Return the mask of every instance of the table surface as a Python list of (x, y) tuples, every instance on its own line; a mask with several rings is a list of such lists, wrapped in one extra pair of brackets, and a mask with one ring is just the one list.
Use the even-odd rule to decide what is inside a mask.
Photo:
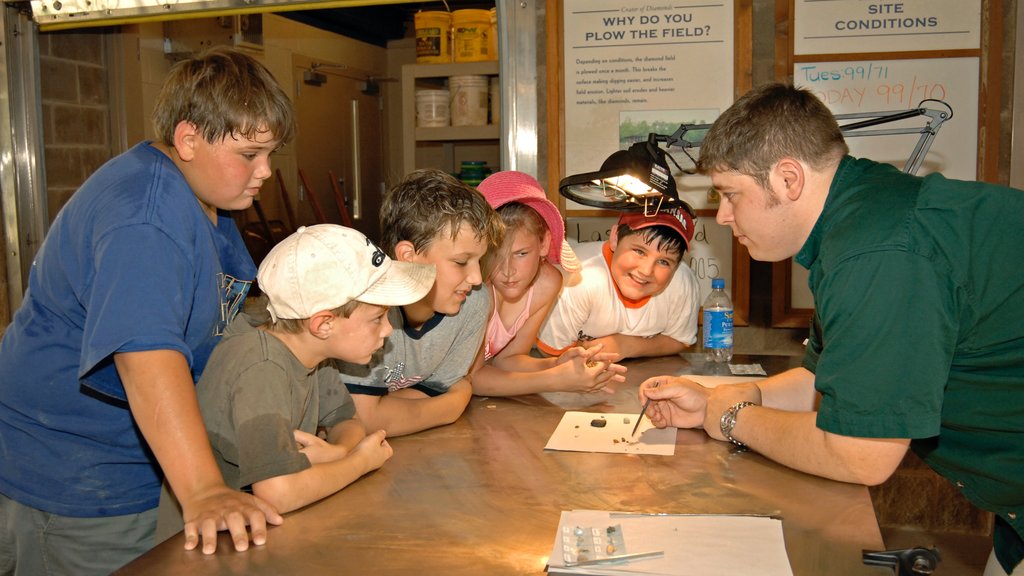
[[(560, 393), (509, 398), (474, 397), (462, 418), (451, 425), (391, 440), (395, 455), (381, 468), (330, 497), (287, 516), (284, 524), (270, 530), (267, 545), (235, 553), (226, 534), (221, 533), (217, 555), (183, 550), (183, 535), (178, 535), (121, 569), (119, 574), (284, 574), (301, 569), (304, 575), (350, 573), (381, 574), (543, 574), (562, 510), (580, 509), (670, 513), (770, 514), (782, 516), (787, 553), (795, 576), (892, 574), (891, 570), (862, 565), (862, 549), (881, 550), (884, 546), (866, 487), (822, 479), (788, 469), (757, 455), (708, 438), (702, 431), (679, 429), (674, 456), (544, 451), (544, 446), (566, 410), (601, 413), (640, 412), (635, 388), (646, 378), (662, 374), (709, 373), (697, 354), (628, 361), (628, 378), (613, 395)], [(798, 364), (797, 357), (739, 356), (733, 362), (760, 362), (770, 374)]]

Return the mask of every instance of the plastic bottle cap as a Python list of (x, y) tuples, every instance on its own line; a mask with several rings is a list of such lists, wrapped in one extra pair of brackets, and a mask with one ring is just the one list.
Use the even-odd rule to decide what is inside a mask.
[(712, 289), (725, 289), (725, 282), (724, 278), (712, 278), (711, 285)]

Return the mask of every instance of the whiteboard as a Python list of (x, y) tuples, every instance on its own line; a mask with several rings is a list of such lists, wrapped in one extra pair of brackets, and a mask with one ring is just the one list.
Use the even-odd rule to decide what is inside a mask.
[[(979, 57), (878, 60), (800, 63), (794, 64), (794, 84), (811, 90), (836, 114), (851, 112), (878, 112), (912, 109), (928, 98), (943, 100), (953, 108), (953, 117), (943, 125), (918, 173), (943, 172), (947, 177), (970, 180), (976, 179), (979, 81)], [(902, 169), (918, 139), (917, 135), (847, 138), (851, 154), (893, 164)], [(922, 118), (883, 125), (878, 128), (925, 125)]]
[[(918, 175), (941, 171), (947, 177), (965, 180), (975, 180), (977, 176), (979, 83), (979, 57), (946, 58), (798, 63), (794, 64), (794, 84), (812, 90), (836, 114), (852, 112), (878, 112), (915, 108), (925, 97), (946, 101), (953, 108), (953, 118), (943, 124), (922, 164)], [(902, 169), (918, 140), (918, 135), (847, 137), (851, 155), (890, 163)], [(790, 287), (790, 298), (793, 308), (812, 308), (814, 302), (807, 285), (808, 274), (801, 266), (792, 263), (792, 281)], [(924, 118), (897, 122), (876, 127), (924, 126)], [(839, 121), (841, 125), (852, 121)]]

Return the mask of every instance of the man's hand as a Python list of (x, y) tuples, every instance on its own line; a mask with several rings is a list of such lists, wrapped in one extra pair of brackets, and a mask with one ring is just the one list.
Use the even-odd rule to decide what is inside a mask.
[(203, 544), (202, 548), (203, 554), (212, 554), (216, 552), (218, 531), (229, 530), (237, 552), (248, 550), (250, 537), (247, 527), (251, 530), (251, 538), (254, 545), (264, 545), (267, 537), (267, 524), (280, 525), (284, 520), (271, 505), (252, 495), (233, 490), (223, 484), (200, 494), (190, 502), (182, 502), (184, 522), (185, 550), (191, 550), (198, 547), (200, 536)]
[(682, 377), (660, 376), (647, 379), (641, 383), (638, 392), (640, 403), (644, 405), (649, 397), (652, 401), (646, 412), (652, 423), (658, 428), (670, 426), (680, 428), (698, 428), (704, 425), (709, 391), (697, 383)]

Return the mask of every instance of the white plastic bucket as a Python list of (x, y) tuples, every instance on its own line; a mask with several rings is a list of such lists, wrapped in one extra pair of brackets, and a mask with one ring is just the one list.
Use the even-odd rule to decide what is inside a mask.
[(451, 95), (451, 126), (482, 126), (487, 124), (488, 116), (488, 77), (480, 75), (466, 75), (449, 77), (449, 88)]
[(450, 96), (449, 90), (437, 89), (418, 89), (415, 94), (416, 106), (416, 123), (418, 127), (449, 127), (450, 111)]
[(494, 76), (490, 78), (489, 86), (490, 108), (490, 124), (500, 125), (501, 114), (500, 99), (500, 77)]

